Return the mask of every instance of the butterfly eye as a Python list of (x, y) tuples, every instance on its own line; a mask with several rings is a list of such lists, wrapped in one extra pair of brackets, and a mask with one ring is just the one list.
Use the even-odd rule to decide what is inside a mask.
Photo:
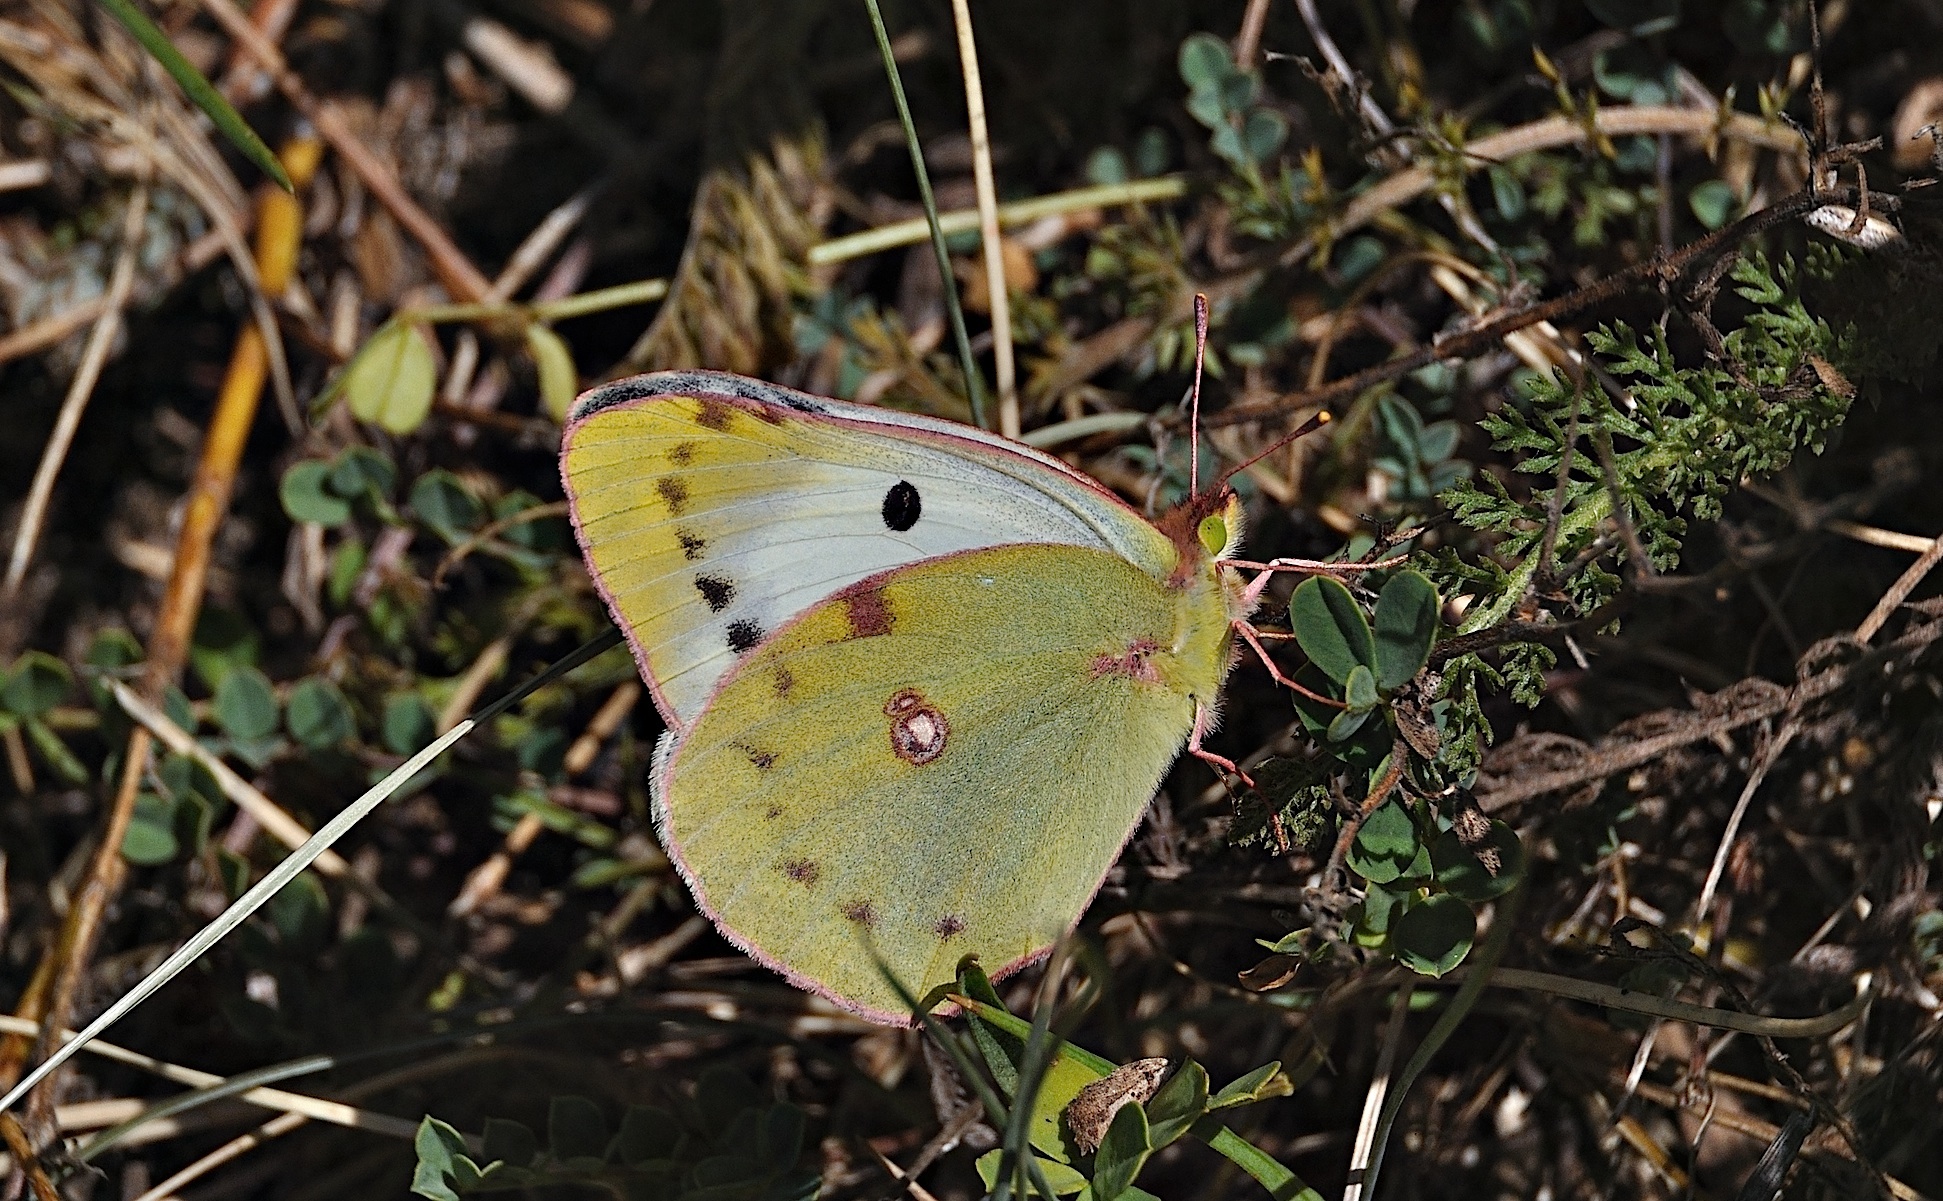
[(1226, 547), (1228, 539), (1228, 527), (1224, 519), (1216, 515), (1210, 515), (1202, 520), (1198, 528), (1198, 539), (1210, 554), (1218, 554)]

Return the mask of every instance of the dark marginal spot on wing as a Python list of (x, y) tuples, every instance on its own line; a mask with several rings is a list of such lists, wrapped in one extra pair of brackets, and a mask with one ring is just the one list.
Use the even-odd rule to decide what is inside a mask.
[(965, 930), (966, 922), (962, 917), (954, 914), (947, 914), (938, 919), (933, 928), (934, 932), (940, 940), (948, 940)]
[(739, 654), (748, 652), (760, 644), (765, 635), (760, 625), (754, 621), (745, 619), (731, 623), (727, 630), (727, 643), (732, 650)]
[(727, 430), (735, 414), (735, 407), (716, 398), (702, 397), (697, 399), (696, 421), (706, 428), (719, 432)]
[(678, 530), (677, 535), (683, 551), (684, 557), (689, 561), (698, 561), (706, 551), (707, 543), (705, 539), (687, 530)]
[(721, 612), (732, 602), (736, 594), (735, 584), (731, 580), (712, 575), (699, 575), (694, 580), (695, 587), (702, 596), (711, 612)]
[(868, 900), (859, 899), (847, 902), (840, 906), (840, 913), (848, 920), (870, 928), (876, 924), (877, 917), (873, 904)]
[(789, 860), (780, 865), (782, 872), (791, 880), (807, 887), (815, 885), (820, 877), (820, 867), (815, 862), (807, 860)]
[(882, 506), (882, 518), (887, 528), (898, 533), (910, 530), (918, 521), (922, 510), (921, 499), (917, 490), (910, 482), (901, 480), (887, 491)]
[(787, 699), (795, 684), (794, 676), (787, 667), (780, 666), (775, 669), (773, 677), (773, 685), (776, 696), (780, 699)]
[(667, 456), (670, 462), (678, 466), (686, 466), (692, 461), (696, 448), (696, 443), (689, 441), (683, 441), (670, 449)]
[(849, 595), (843, 598), (850, 639), (889, 635), (896, 619), (883, 589), (871, 589)]
[(656, 481), (655, 489), (667, 506), (671, 514), (678, 517), (685, 511), (689, 497), (689, 489), (679, 478), (672, 476), (663, 476)]

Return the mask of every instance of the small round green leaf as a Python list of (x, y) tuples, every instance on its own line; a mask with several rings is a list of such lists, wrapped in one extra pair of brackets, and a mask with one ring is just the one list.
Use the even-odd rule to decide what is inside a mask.
[(288, 695), (285, 724), (291, 736), (304, 746), (315, 749), (334, 745), (353, 737), (356, 732), (355, 720), (348, 701), (335, 683), (319, 677), (308, 677), (297, 684)]
[(1689, 195), (1689, 207), (1698, 221), (1709, 230), (1717, 229), (1726, 224), (1738, 206), (1738, 197), (1732, 186), (1721, 180), (1707, 180), (1695, 186)]
[(22, 725), (29, 740), (49, 766), (68, 784), (78, 786), (86, 783), (89, 777), (88, 769), (69, 749), (59, 734), (38, 718), (27, 718)]
[(73, 681), (70, 671), (60, 659), (41, 651), (27, 651), (16, 660), (0, 685), (0, 705), (14, 715), (25, 718), (38, 717), (55, 707), (69, 694)]
[(403, 434), (415, 430), (431, 411), (436, 381), (436, 361), (423, 333), (411, 325), (387, 325), (375, 334), (358, 353), (346, 371), (341, 387), (354, 415), (362, 420), (376, 423), (392, 433)]
[(285, 473), (279, 485), (279, 496), (285, 513), (295, 522), (334, 526), (350, 519), (351, 506), (329, 488), (331, 471), (329, 465), (319, 460), (304, 460), (292, 465)]
[(434, 470), (420, 477), (412, 487), (409, 503), (413, 511), (424, 523), (449, 541), (457, 541), (479, 524), (483, 516), (483, 508), (456, 476), (444, 470)]
[(1369, 881), (1378, 885), (1400, 879), (1413, 862), (1420, 848), (1417, 826), (1407, 811), (1392, 799), (1378, 807), (1364, 822), (1350, 850), (1347, 866)]
[(1258, 164), (1265, 163), (1279, 151), (1286, 140), (1289, 132), (1288, 120), (1278, 112), (1266, 109), (1258, 109), (1249, 113), (1244, 123), (1241, 136), (1244, 149), (1252, 161)]
[(1422, 975), (1440, 977), (1461, 963), (1471, 948), (1476, 932), (1475, 915), (1468, 904), (1450, 894), (1436, 894), (1409, 908), (1392, 922), (1391, 943), (1393, 953), (1399, 962)]
[(482, 1137), (486, 1161), (501, 1161), (509, 1165), (522, 1168), (530, 1166), (539, 1153), (538, 1138), (531, 1129), (519, 1122), (489, 1117), (485, 1119)]
[(1416, 885), (1392, 882), (1387, 884), (1371, 883), (1365, 892), (1356, 926), (1359, 944), (1379, 947), (1387, 938), (1395, 917), (1402, 913), (1417, 893)]
[(1488, 173), (1495, 205), (1500, 215), (1508, 221), (1517, 221), (1524, 216), (1526, 209), (1526, 196), (1523, 186), (1510, 171), (1500, 166), (1491, 166)]
[(329, 483), (331, 490), (342, 499), (353, 500), (366, 496), (378, 501), (386, 500), (396, 480), (396, 468), (390, 459), (377, 450), (362, 446), (350, 446), (341, 451), (331, 465)]
[(141, 866), (154, 866), (169, 862), (178, 852), (173, 807), (164, 797), (149, 793), (140, 793), (136, 797), (130, 822), (122, 843), (122, 856), (131, 863)]
[(276, 929), (285, 947), (296, 948), (314, 947), (321, 944), (329, 925), (329, 898), (315, 873), (306, 871), (299, 874), (266, 902), (264, 911)]
[(111, 671), (129, 666), (142, 660), (144, 653), (142, 646), (128, 630), (118, 627), (107, 627), (96, 634), (86, 656), (86, 663), (91, 666)]
[(271, 683), (262, 672), (253, 667), (239, 666), (225, 674), (215, 693), (215, 714), (218, 724), (230, 738), (240, 741), (258, 741), (266, 738), (277, 729), (279, 707)]
[(1376, 678), (1369, 668), (1358, 663), (1351, 671), (1345, 683), (1345, 700), (1351, 710), (1366, 711), (1376, 706), (1379, 701)]
[(1179, 54), (1179, 70), (1182, 78), (1192, 91), (1199, 92), (1209, 91), (1219, 88), (1226, 77), (1235, 70), (1232, 56), (1226, 41), (1210, 33), (1202, 32), (1190, 35), (1182, 44)]
[(571, 351), (563, 339), (551, 328), (536, 323), (526, 326), (526, 342), (537, 368), (540, 394), (544, 410), (557, 421), (563, 422), (578, 392), (579, 379)]
[(1402, 571), (1391, 577), (1379, 594), (1373, 630), (1376, 660), (1376, 683), (1386, 693), (1395, 690), (1411, 680), (1427, 662), (1438, 631), (1440, 602), (1434, 585), (1420, 572)]
[(1290, 602), (1290, 625), (1302, 650), (1317, 667), (1339, 685), (1347, 680), (1352, 670), (1359, 664), (1374, 670), (1377, 665), (1374, 637), (1367, 619), (1347, 588), (1331, 576), (1313, 575), (1296, 588)]
[(386, 748), (395, 754), (408, 755), (416, 753), (436, 737), (435, 716), (427, 702), (416, 693), (398, 693), (387, 698), (382, 717), (382, 736)]
[(1326, 739), (1334, 744), (1344, 742), (1356, 735), (1366, 724), (1374, 710), (1369, 707), (1353, 707), (1338, 712), (1330, 721), (1326, 730)]

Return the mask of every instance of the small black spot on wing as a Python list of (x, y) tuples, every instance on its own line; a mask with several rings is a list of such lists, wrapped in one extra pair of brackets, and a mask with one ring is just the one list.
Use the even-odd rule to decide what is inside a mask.
[(765, 635), (760, 625), (754, 621), (745, 619), (732, 622), (727, 629), (727, 643), (732, 650), (739, 654), (748, 652), (761, 643)]
[(706, 540), (700, 536), (686, 530), (678, 530), (677, 534), (685, 559), (692, 562), (701, 559), (706, 552), (707, 544)]
[(922, 507), (920, 495), (914, 485), (906, 481), (901, 480), (887, 491), (882, 506), (882, 518), (887, 528), (901, 533), (910, 530), (919, 520)]
[(743, 753), (751, 765), (762, 771), (767, 771), (773, 766), (777, 758), (776, 753), (745, 743), (735, 743), (734, 746)]
[(685, 483), (677, 477), (664, 476), (656, 481), (655, 489), (667, 506), (672, 515), (679, 517), (686, 509), (689, 498), (689, 491)]
[(723, 611), (733, 600), (736, 594), (736, 588), (733, 581), (719, 576), (711, 575), (699, 575), (694, 580), (695, 586), (712, 612), (718, 613)]
[(948, 940), (965, 930), (966, 923), (963, 917), (955, 914), (946, 914), (938, 919), (934, 924), (933, 929), (934, 934), (941, 940)]
[(690, 463), (696, 450), (696, 443), (692, 441), (684, 441), (673, 446), (668, 453), (668, 460), (678, 466), (685, 466)]
[(839, 907), (843, 918), (866, 927), (874, 927), (877, 921), (877, 915), (874, 904), (869, 899), (856, 899), (843, 904)]

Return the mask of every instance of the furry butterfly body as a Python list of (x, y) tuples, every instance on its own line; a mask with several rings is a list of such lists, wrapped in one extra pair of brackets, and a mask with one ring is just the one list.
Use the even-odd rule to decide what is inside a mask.
[(651, 780), (660, 836), (701, 906), (731, 940), (796, 983), (876, 1021), (908, 1021), (908, 1011), (881, 973), (878, 958), (915, 994), (953, 978), (959, 957), (974, 952), (997, 974), (1035, 959), (1078, 920), (1172, 761), (1212, 711), (1232, 658), (1231, 624), (1250, 608), (1244, 582), (1219, 560), (1238, 538), (1238, 506), (1226, 492), (1198, 497), (1154, 524), (1063, 462), (967, 426), (817, 398), (718, 372), (664, 372), (594, 389), (574, 407), (562, 445), (563, 478), (591, 573), (631, 646), (667, 723)]

